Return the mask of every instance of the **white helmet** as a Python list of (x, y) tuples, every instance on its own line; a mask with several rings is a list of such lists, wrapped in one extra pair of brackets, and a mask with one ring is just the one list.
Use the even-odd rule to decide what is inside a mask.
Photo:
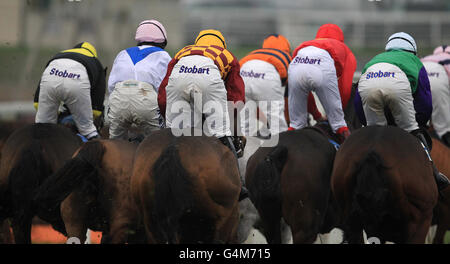
[(386, 45), (385, 49), (386, 51), (394, 49), (399, 49), (411, 52), (415, 54), (417, 54), (417, 48), (416, 43), (413, 37), (406, 33), (402, 32), (398, 32), (390, 36)]

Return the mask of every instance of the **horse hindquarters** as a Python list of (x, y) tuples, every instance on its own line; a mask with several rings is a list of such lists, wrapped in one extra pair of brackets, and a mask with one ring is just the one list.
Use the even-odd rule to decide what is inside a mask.
[(378, 233), (383, 226), (389, 214), (388, 209), (390, 206), (390, 197), (385, 173), (386, 168), (383, 164), (382, 160), (378, 153), (372, 151), (367, 154), (356, 166), (354, 175), (356, 183), (352, 197), (349, 214), (345, 222), (344, 233), (344, 241), (351, 243), (362, 243), (362, 233), (363, 229), (371, 233)]
[(280, 182), (280, 175), (287, 158), (287, 148), (283, 146), (277, 146), (262, 160), (256, 166), (253, 175), (253, 179), (248, 185), (250, 199), (258, 210), (262, 222), (263, 232), (269, 244), (281, 244), (281, 229), (282, 207), (282, 200)]
[(14, 167), (10, 170), (8, 178), (9, 184), (9, 190), (11, 195), (12, 223), (13, 232), (14, 232), (15, 243), (20, 244), (27, 243), (27, 244), (31, 243), (31, 231), (32, 219), (35, 214), (35, 209), (32, 196), (39, 186), (40, 181), (46, 178), (51, 171), (50, 165), (45, 160), (41, 145), (37, 140), (33, 140), (28, 147), (22, 149), (14, 163)]
[[(186, 243), (211, 242), (213, 239), (213, 232), (206, 235), (201, 232), (195, 232), (202, 229), (202, 224), (207, 225), (212, 223), (201, 223), (199, 218), (195, 220), (193, 208), (195, 203), (192, 191), (192, 185), (189, 174), (183, 166), (180, 159), (177, 146), (175, 144), (171, 144), (162, 152), (160, 156), (154, 164), (153, 169), (150, 173), (150, 176), (154, 182), (154, 193), (153, 208), (149, 212), (151, 216), (145, 224), (148, 231), (148, 240), (152, 236), (156, 239), (158, 243)], [(183, 241), (184, 238), (189, 238), (191, 241)], [(195, 225), (195, 227), (189, 228), (189, 224)], [(206, 216), (203, 220), (207, 219)]]
[(99, 179), (97, 167), (101, 166), (102, 159), (105, 149), (100, 141), (91, 141), (82, 146), (82, 147), (76, 156), (65, 163), (63, 167), (50, 176), (41, 186), (35, 197), (39, 216), (52, 224), (53, 228), (71, 237), (77, 237), (81, 240), (84, 240), (87, 229), (87, 219), (89, 211), (95, 201), (96, 193), (98, 190)]

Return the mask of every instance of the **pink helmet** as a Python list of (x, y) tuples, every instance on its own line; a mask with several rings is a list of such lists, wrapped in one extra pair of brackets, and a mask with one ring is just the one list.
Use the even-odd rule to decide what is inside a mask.
[(141, 22), (137, 28), (136, 33), (135, 40), (139, 43), (145, 42), (156, 43), (167, 43), (167, 35), (166, 31), (164, 27), (161, 23), (156, 20), (146, 20)]
[(445, 45), (441, 45), (443, 46), (440, 46), (436, 48), (435, 49), (433, 53), (435, 55), (442, 53), (446, 53), (450, 54), (450, 46)]

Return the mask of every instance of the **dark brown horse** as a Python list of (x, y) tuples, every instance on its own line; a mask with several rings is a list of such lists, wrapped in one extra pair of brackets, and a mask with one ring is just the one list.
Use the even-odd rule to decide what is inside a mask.
[[(1, 159), (1, 151), (5, 143), (10, 135), (16, 130), (30, 123), (23, 121), (19, 120), (17, 121), (4, 121), (0, 122), (0, 161)], [(8, 244), (13, 243), (13, 239), (12, 234), (10, 231), (10, 226), (8, 222), (9, 221), (4, 221), (2, 225), (0, 222), (0, 244)]]
[[(14, 132), (7, 140), (2, 150), (0, 165), (0, 221), (2, 224), (4, 220), (11, 219), (12, 227), (16, 243), (31, 243), (31, 222), (36, 213), (35, 207), (32, 201), (34, 193), (45, 179), (64, 164), (82, 143), (81, 139), (75, 135), (68, 129), (62, 126), (50, 124), (30, 124)], [(62, 221), (54, 224), (61, 225)]]
[(170, 128), (152, 133), (139, 146), (135, 156), (131, 185), (131, 189), (147, 233), (148, 243), (235, 243), (239, 215), (238, 200), (241, 185), (238, 172), (237, 162), (231, 151), (214, 137), (198, 136), (185, 136), (175, 137)]
[(279, 144), (275, 147), (260, 147), (248, 161), (246, 175), (246, 185), (249, 190), (251, 200), (258, 210), (262, 223), (262, 231), (268, 243), (281, 243), (281, 218), (291, 227), (293, 243), (313, 243), (322, 229), (327, 212), (330, 196), (330, 177), (334, 158), (336, 150), (326, 137), (310, 128), (301, 130), (284, 132), (279, 135)]
[[(447, 231), (450, 230), (450, 188), (446, 188), (446, 189), (442, 191), (443, 195), (439, 197), (438, 203), (434, 211), (434, 215), (433, 224), (437, 224), (437, 228), (433, 243), (438, 244), (443, 243), (444, 236)], [(440, 172), (447, 176), (450, 176), (450, 148), (443, 144), (440, 140), (433, 138), (433, 147), (431, 153), (432, 158), (436, 166)]]
[(390, 241), (397, 243), (424, 243), (433, 217), (433, 209), (437, 203), (438, 197), (437, 186), (433, 177), (431, 164), (423, 148), (417, 138), (397, 127), (383, 127), (374, 126), (361, 128), (350, 136), (340, 148), (336, 155), (331, 182), (333, 194), (341, 209), (344, 226), (344, 241), (351, 243), (363, 243), (363, 229), (367, 234), (368, 238), (375, 237), (382, 242)]
[[(314, 243), (318, 234), (328, 233), (335, 227), (339, 227), (341, 220), (336, 202), (331, 194), (330, 180), (334, 158), (338, 144), (344, 140), (333, 133), (327, 122), (320, 122), (313, 127), (309, 127), (296, 131), (284, 132), (280, 134), (278, 146), (274, 147), (260, 147), (248, 161), (246, 175), (246, 185), (249, 190), (251, 199), (260, 214), (262, 231), (268, 243), (279, 243), (286, 242), (281, 233), (283, 219), (291, 228), (293, 243)], [(349, 103), (344, 110), (345, 121), (351, 131), (358, 129), (361, 125), (357, 117), (353, 103)], [(352, 102), (356, 91), (356, 83), (352, 89), (352, 93), (349, 102)]]
[(132, 240), (137, 237), (138, 220), (136, 211), (130, 195), (130, 181), (134, 155), (137, 145), (124, 140), (97, 140), (84, 144), (65, 165), (48, 178), (41, 186), (35, 198), (39, 213), (47, 222), (54, 223), (58, 219), (51, 219), (59, 213), (64, 223), (65, 229), (58, 230), (69, 238), (76, 237), (83, 243), (86, 238), (87, 229), (103, 232), (101, 243), (123, 243), (144, 242)]

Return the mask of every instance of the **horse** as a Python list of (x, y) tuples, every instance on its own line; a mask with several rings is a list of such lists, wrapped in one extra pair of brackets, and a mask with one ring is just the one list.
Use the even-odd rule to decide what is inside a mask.
[(139, 236), (137, 212), (130, 194), (130, 181), (134, 155), (138, 145), (122, 140), (94, 140), (86, 143), (77, 150), (72, 159), (68, 160), (61, 168), (49, 177), (40, 187), (34, 199), (39, 213), (47, 222), (54, 223), (58, 219), (51, 219), (59, 213), (65, 228), (58, 230), (58, 226), (53, 227), (69, 238), (75, 237), (85, 242), (87, 229), (102, 231), (101, 243), (140, 243), (144, 241)]
[(148, 243), (179, 243), (183, 244), (204, 243), (236, 243), (236, 232), (239, 219), (239, 209), (238, 200), (241, 187), (237, 162), (232, 152), (215, 137), (199, 136), (174, 136), (171, 129), (167, 128), (155, 132), (141, 142), (136, 152), (133, 167), (133, 172), (131, 180), (131, 191), (146, 231)]
[(336, 155), (331, 178), (331, 186), (333, 195), (339, 206), (344, 225), (344, 242), (349, 243), (363, 243), (363, 229), (366, 233), (368, 238), (374, 237), (383, 243), (387, 241), (398, 243), (424, 243), (433, 217), (433, 209), (436, 205), (438, 200), (438, 190), (434, 179), (430, 160), (416, 137), (397, 127), (391, 126), (368, 126), (358, 130), (349, 137), (341, 146)]
[[(4, 121), (0, 122), (0, 160), (1, 158), (1, 151), (5, 143), (8, 138), (15, 130), (24, 126), (28, 123), (27, 122), (18, 120), (19, 121)], [(4, 221), (2, 225), (0, 222), (0, 244), (9, 244), (13, 243), (13, 239), (12, 235), (10, 231), (10, 227), (8, 222)]]
[(265, 236), (268, 243), (277, 244), (282, 243), (281, 230), (282, 219), (290, 226), (293, 243), (313, 243), (320, 232), (325, 218), (329, 202), (330, 190), (330, 178), (334, 157), (336, 150), (326, 137), (314, 130), (306, 128), (299, 130), (283, 132), (279, 134), (279, 144), (274, 147), (261, 147), (252, 155), (247, 164), (246, 183), (250, 198), (258, 210), (262, 223), (262, 232)]
[[(70, 159), (72, 155), (82, 143), (81, 139), (72, 133), (69, 129), (59, 125), (53, 124), (29, 124), (17, 130), (9, 136), (1, 152), (0, 171), (0, 223), (7, 219), (12, 218), (11, 222), (15, 241), (17, 243), (31, 243), (31, 229), (32, 219), (36, 214), (35, 206), (32, 201), (34, 193), (45, 179), (64, 164), (66, 160)], [(62, 225), (62, 221), (54, 225)]]
[[(434, 211), (433, 224), (437, 225), (436, 233), (432, 243), (436, 244), (443, 243), (444, 236), (447, 231), (450, 230), (450, 188), (447, 188), (442, 191), (443, 195), (439, 197), (438, 203)], [(445, 145), (438, 139), (432, 138), (433, 143), (433, 147), (431, 151), (431, 155), (434, 162), (439, 171), (448, 177), (450, 176), (450, 149)]]
[[(249, 190), (251, 200), (257, 208), (261, 218), (261, 229), (268, 243), (286, 243), (287, 239), (285, 230), (290, 231), (283, 225), (287, 224), (290, 229), (293, 243), (313, 243), (316, 239), (317, 235), (329, 233), (332, 229), (339, 226), (341, 220), (336, 202), (331, 194), (330, 179), (336, 149), (343, 140), (333, 133), (327, 122), (320, 122), (311, 127), (307, 127), (297, 131), (289, 131), (280, 133), (278, 147), (260, 147), (248, 161), (246, 176), (246, 185)], [(357, 84), (353, 84), (349, 102), (343, 110), (346, 123), (351, 131), (359, 129), (361, 125), (355, 111), (353, 100), (356, 93)]]

